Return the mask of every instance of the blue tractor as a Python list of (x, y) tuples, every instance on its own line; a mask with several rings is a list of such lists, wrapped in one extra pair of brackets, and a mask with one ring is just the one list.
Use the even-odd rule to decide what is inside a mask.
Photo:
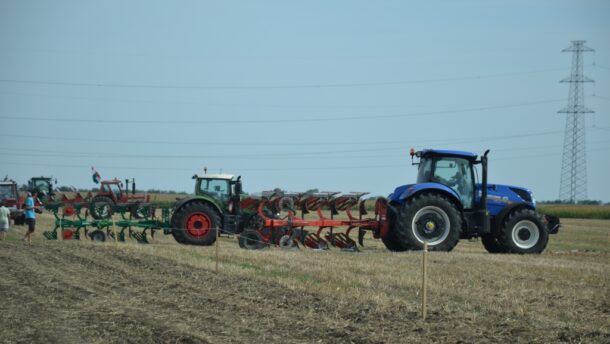
[[(415, 152), (412, 148), (410, 157), (420, 159), (412, 164), (418, 165), (418, 174), (416, 183), (398, 187), (388, 196), (387, 215), (388, 226), (379, 235), (388, 249), (395, 251), (418, 250), (427, 242), (429, 249), (439, 251), (450, 251), (455, 247), (460, 239), (480, 238), (489, 253), (540, 253), (545, 249), (550, 234), (556, 234), (560, 225), (558, 217), (539, 214), (536, 210), (536, 202), (531, 192), (526, 188), (496, 184), (488, 184), (487, 177), (488, 150), (479, 158), (475, 153), (446, 150), (424, 150)], [(478, 182), (476, 164), (481, 166), (481, 182)]]

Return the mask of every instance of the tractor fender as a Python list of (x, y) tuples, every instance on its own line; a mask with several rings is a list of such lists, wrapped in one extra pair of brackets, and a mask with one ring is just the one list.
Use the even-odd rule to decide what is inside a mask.
[(452, 189), (442, 184), (436, 183), (423, 183), (419, 184), (411, 185), (402, 192), (398, 198), (400, 203), (404, 204), (408, 200), (415, 196), (425, 192), (433, 192), (442, 194), (448, 197), (452, 201), (453, 201), (461, 212), (462, 208), (462, 203), (458, 194)]
[(187, 204), (194, 202), (202, 202), (209, 205), (214, 209), (215, 209), (220, 216), (222, 216), (223, 212), (218, 205), (214, 202), (206, 198), (200, 197), (194, 197), (190, 196), (192, 197), (187, 197), (177, 200), (173, 207), (172, 212), (172, 213), (176, 213), (178, 209), (179, 209)]
[(527, 203), (511, 203), (506, 206), (500, 213), (492, 218), (491, 223), (491, 232), (493, 236), (497, 236), (505, 219), (513, 212), (523, 209), (527, 209), (536, 210), (533, 206)]

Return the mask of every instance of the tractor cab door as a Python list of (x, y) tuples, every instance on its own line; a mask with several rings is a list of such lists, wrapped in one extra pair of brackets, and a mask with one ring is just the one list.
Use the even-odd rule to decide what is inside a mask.
[(431, 181), (443, 184), (451, 188), (460, 196), (462, 203), (464, 209), (470, 209), (474, 208), (474, 200), (475, 186), (474, 175), (472, 171), (472, 165), (469, 160), (457, 157), (440, 157), (434, 159), (432, 168)]

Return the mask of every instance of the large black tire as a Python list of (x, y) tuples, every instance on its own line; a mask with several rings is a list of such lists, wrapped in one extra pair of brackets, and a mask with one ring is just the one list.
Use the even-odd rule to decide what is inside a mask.
[(112, 217), (112, 208), (113, 202), (111, 198), (104, 196), (95, 196), (89, 205), (89, 212), (94, 219), (106, 219)]
[(504, 222), (498, 237), (498, 242), (506, 248), (507, 252), (521, 254), (539, 254), (545, 249), (548, 242), (548, 233), (547, 228), (543, 220), (542, 216), (533, 210), (525, 208), (514, 212), (509, 215)]
[(492, 234), (484, 234), (481, 238), (482, 243), (486, 250), (490, 253), (505, 253), (508, 251), (507, 250), (504, 246), (500, 244), (497, 237)]
[(428, 249), (432, 251), (451, 251), (458, 243), (462, 226), (462, 221), (459, 213), (455, 206), (452, 202), (442, 195), (433, 193), (424, 194), (418, 195), (407, 201), (403, 207), (399, 209), (393, 230), (401, 246), (415, 250), (419, 250), (423, 249), (424, 241), (428, 241)]
[(197, 201), (187, 203), (175, 211), (171, 219), (172, 233), (176, 241), (183, 244), (209, 246), (215, 242), (216, 238), (216, 230), (221, 228), (221, 222), (220, 215), (209, 205), (203, 202)]
[(401, 242), (397, 241), (400, 240), (395, 236), (396, 231), (392, 228), (386, 235), (381, 237), (381, 240), (388, 250), (395, 252), (403, 252), (409, 250), (409, 248), (408, 247), (404, 247)]

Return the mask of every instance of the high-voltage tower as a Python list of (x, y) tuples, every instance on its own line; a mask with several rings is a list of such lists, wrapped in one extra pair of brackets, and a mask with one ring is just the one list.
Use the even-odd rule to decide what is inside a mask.
[(572, 52), (571, 75), (560, 82), (563, 83), (570, 83), (568, 105), (557, 112), (567, 114), (564, 139), (559, 199), (563, 201), (567, 201), (573, 203), (587, 198), (586, 142), (585, 121), (585, 114), (595, 112), (584, 106), (584, 82), (593, 82), (593, 80), (583, 75), (583, 52), (592, 52), (594, 50), (584, 45), (586, 41), (582, 40), (575, 40), (570, 47), (562, 50), (562, 52)]

